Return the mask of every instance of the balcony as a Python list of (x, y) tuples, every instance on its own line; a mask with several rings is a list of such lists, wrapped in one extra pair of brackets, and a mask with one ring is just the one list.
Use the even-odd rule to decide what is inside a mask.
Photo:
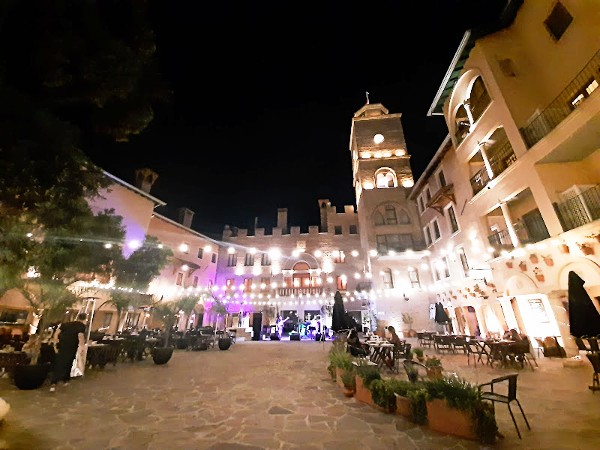
[(568, 85), (544, 110), (540, 112), (524, 127), (520, 129), (522, 136), (529, 149), (547, 135), (577, 108), (577, 106), (589, 96), (598, 85), (599, 78), (598, 73), (600, 66), (600, 52), (599, 50), (586, 65)]
[(288, 287), (283, 288), (278, 288), (276, 293), (280, 296), (290, 296), (311, 295), (311, 296), (318, 295), (322, 295), (324, 287), (294, 287), (292, 288)]
[(503, 144), (490, 148), (488, 156), (489, 162), (494, 178), (499, 176), (505, 170), (517, 160), (513, 149), (509, 141), (505, 141)]
[(473, 191), (473, 195), (475, 195), (479, 192), (489, 183), (490, 179), (486, 168), (484, 167), (476, 173), (470, 180), (471, 186)]
[(584, 225), (600, 218), (600, 185), (597, 185), (582, 192), (578, 195), (576, 195), (561, 203), (555, 203), (554, 206), (564, 231), (567, 231)]
[[(523, 216), (512, 225), (514, 229), (520, 244), (527, 244), (539, 242), (550, 237), (542, 217), (538, 209), (534, 209)], [(514, 247), (507, 228), (498, 231), (493, 234), (488, 236), (488, 241), (497, 253), (502, 250), (512, 250)]]

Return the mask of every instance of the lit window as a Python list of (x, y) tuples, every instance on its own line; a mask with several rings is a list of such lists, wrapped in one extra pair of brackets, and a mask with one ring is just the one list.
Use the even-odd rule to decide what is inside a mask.
[(392, 289), (394, 288), (392, 272), (390, 268), (385, 268), (382, 272), (382, 277), (383, 285), (384, 289)]

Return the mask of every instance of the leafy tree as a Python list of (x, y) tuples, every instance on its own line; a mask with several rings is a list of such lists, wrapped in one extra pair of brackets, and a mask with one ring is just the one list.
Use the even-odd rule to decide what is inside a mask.
[(114, 267), (117, 284), (121, 287), (126, 287), (134, 289), (143, 290), (147, 289), (149, 284), (160, 272), (172, 255), (172, 251), (166, 247), (162, 247), (159, 240), (152, 236), (147, 236), (141, 247), (137, 249), (126, 259), (120, 259), (115, 261)]
[(153, 305), (153, 309), (154, 315), (162, 321), (165, 327), (165, 336), (163, 344), (164, 347), (168, 347), (173, 326), (174, 326), (179, 317), (179, 313), (190, 314), (198, 301), (197, 297), (189, 296), (185, 296), (173, 301), (165, 301), (161, 300)]

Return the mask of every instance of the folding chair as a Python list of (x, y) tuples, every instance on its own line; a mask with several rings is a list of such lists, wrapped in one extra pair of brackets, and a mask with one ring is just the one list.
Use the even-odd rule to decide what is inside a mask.
[(483, 360), (483, 347), (477, 341), (473, 340), (466, 341), (466, 345), (468, 365), (470, 365), (471, 356), (476, 367), (477, 362), (481, 362), (483, 366), (487, 362)]
[[(517, 378), (518, 374), (513, 374), (493, 379), (487, 383), (480, 384), (478, 388), (481, 394), (481, 399), (491, 401), (495, 411), (495, 403), (498, 402), (507, 404), (509, 412), (517, 432), (519, 438), (522, 439), (521, 435), (510, 405), (512, 401), (516, 402), (522, 414), (528, 429), (531, 430), (530, 426), (519, 401), (517, 398)], [(497, 391), (494, 391), (494, 387), (505, 382), (507, 383), (506, 390), (506, 394), (502, 394)], [(481, 390), (487, 386), (491, 390)]]

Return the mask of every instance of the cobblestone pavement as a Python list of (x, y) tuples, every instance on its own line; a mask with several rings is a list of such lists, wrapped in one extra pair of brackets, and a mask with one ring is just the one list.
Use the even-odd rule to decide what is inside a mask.
[[(0, 450), (89, 449), (175, 450), (200, 449), (226, 450), (291, 449), (313, 450), (394, 449), (483, 449), (478, 443), (443, 435), (413, 424), (399, 416), (387, 414), (345, 396), (327, 374), (327, 352), (332, 342), (300, 341), (237, 342), (227, 352), (215, 349), (199, 352), (177, 350), (167, 365), (156, 365), (150, 360), (106, 366), (103, 370), (88, 370), (83, 377), (73, 380), (69, 386), (58, 386), (56, 393), (50, 393), (47, 385), (37, 390), (19, 391), (8, 378), (0, 379), (0, 394), (12, 407), (0, 429)], [(588, 362), (582, 368), (563, 368), (561, 359), (541, 359), (537, 369), (520, 369), (518, 395), (533, 430), (527, 430), (517, 407), (515, 414), (524, 439), (519, 440), (505, 405), (497, 405), (499, 429), (506, 437), (493, 447), (503, 449), (600, 449), (600, 393), (593, 394), (587, 387), (591, 382), (593, 372)], [(479, 383), (510, 371), (506, 369), (467, 366), (466, 355), (442, 355), (444, 368)]]

